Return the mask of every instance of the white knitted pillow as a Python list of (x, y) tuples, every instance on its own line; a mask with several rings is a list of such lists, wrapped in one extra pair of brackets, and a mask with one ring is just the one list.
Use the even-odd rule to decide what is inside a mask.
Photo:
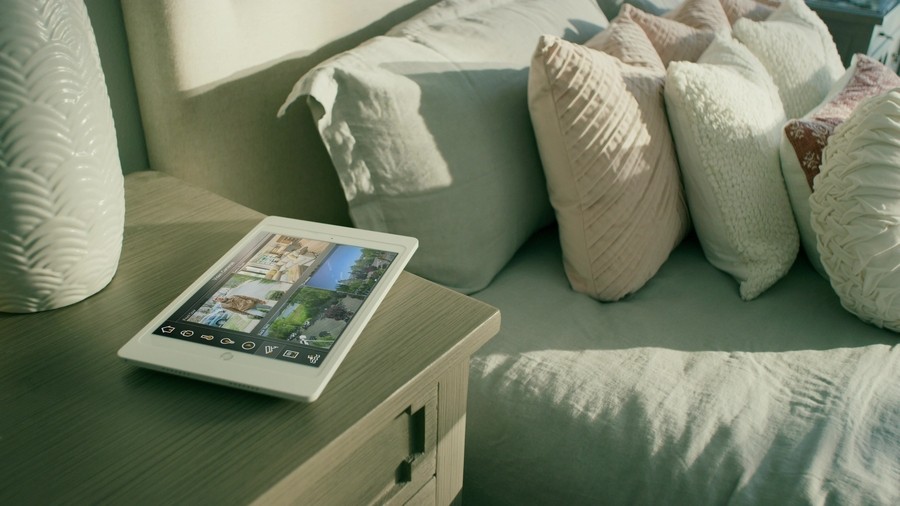
[(812, 227), (816, 234), (818, 252), (832, 285), (844, 307), (865, 321), (900, 332), (900, 87), (887, 93), (864, 100), (842, 125), (838, 126), (824, 150), (820, 172), (815, 181), (815, 190), (809, 200), (812, 213)]
[(692, 219), (705, 254), (713, 265), (733, 275), (740, 283), (740, 296), (746, 300), (755, 298), (779, 279), (788, 271), (799, 249), (799, 238), (781, 172), (778, 153), (784, 114), (777, 90), (765, 69), (749, 50), (733, 39), (719, 35), (697, 63), (673, 62), (668, 68), (665, 99)]
[(772, 77), (778, 89), (788, 119), (799, 118), (808, 112), (823, 100), (832, 86), (844, 73), (844, 68), (834, 42), (824, 22), (801, 0), (786, 0), (767, 20), (759, 22), (744, 18), (736, 21), (733, 27), (733, 36), (749, 48), (752, 53), (760, 60)]

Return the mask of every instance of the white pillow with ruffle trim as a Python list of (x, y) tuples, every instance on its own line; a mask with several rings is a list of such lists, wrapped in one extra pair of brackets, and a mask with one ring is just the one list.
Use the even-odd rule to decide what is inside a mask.
[(863, 101), (844, 123), (835, 130), (823, 152), (823, 160), (810, 201), (812, 226), (817, 238), (817, 249), (832, 286), (846, 309), (872, 324), (900, 333), (900, 87), (889, 92)]

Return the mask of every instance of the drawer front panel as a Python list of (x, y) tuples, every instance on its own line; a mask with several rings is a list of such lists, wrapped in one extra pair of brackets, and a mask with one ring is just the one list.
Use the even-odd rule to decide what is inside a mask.
[(437, 413), (437, 389), (429, 392), (422, 401), (410, 405), (401, 411), (392, 419), (372, 429), (372, 435), (358, 447), (336, 452), (335, 461), (327, 463), (328, 471), (314, 470), (315, 478), (306, 482), (294, 500), (298, 504), (402, 504), (414, 496), (434, 477), (436, 465)]

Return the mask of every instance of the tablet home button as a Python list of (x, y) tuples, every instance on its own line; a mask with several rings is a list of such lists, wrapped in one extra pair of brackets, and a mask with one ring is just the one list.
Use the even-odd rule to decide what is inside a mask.
[(233, 354), (230, 352), (225, 352), (221, 354), (220, 357), (223, 360), (230, 360), (233, 358)]

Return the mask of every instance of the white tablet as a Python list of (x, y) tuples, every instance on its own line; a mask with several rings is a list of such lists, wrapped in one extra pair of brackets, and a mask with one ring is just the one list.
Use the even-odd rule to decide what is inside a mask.
[(141, 366), (262, 393), (309, 402), (316, 400), (419, 244), (415, 238), (269, 216), (257, 226), (118, 351), (121, 358)]

